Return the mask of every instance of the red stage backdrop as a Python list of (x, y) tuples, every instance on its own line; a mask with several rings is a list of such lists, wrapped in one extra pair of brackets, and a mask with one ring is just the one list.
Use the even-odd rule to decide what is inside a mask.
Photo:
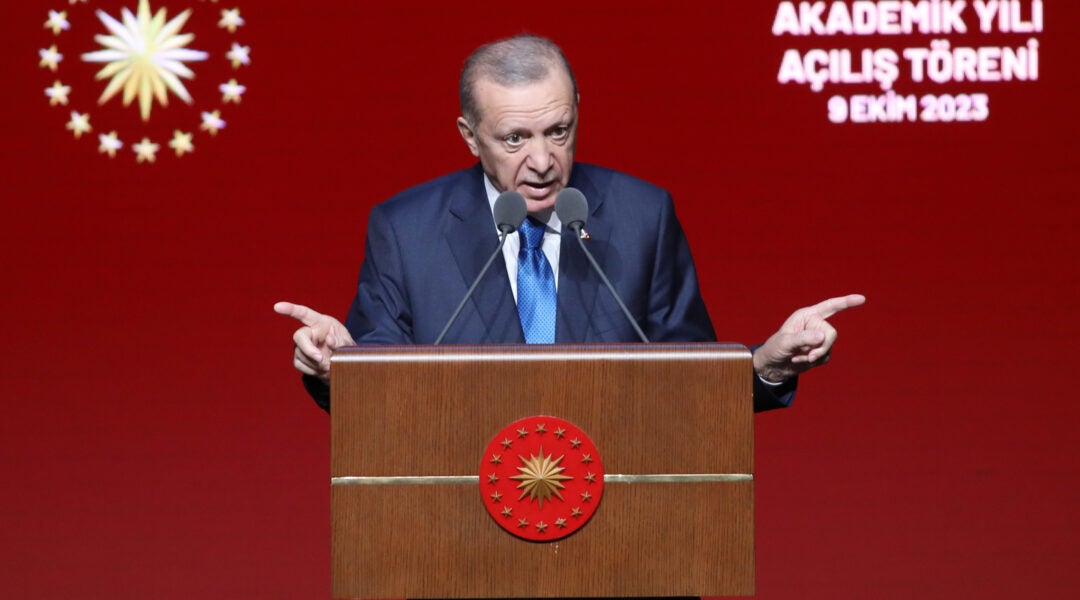
[[(3, 200), (3, 416), (0, 420), (0, 595), (6, 598), (328, 598), (328, 419), (305, 395), (290, 364), (292, 322), (271, 312), (274, 301), (293, 300), (342, 316), (353, 294), (369, 207), (397, 191), (472, 162), (454, 127), (457, 75), (466, 53), (482, 42), (524, 31), (554, 37), (575, 66), (582, 94), (579, 158), (634, 174), (671, 189), (697, 259), (706, 298), (721, 339), (759, 343), (794, 309), (835, 294), (864, 292), (869, 303), (834, 319), (841, 333), (831, 365), (803, 378), (794, 408), (757, 416), (757, 568), (759, 598), (998, 598), (1071, 596), (1080, 585), (1079, 401), (1071, 395), (1080, 298), (1077, 262), (1077, 3), (1064, 0), (911, 1), (506, 4), (149, 0), (7, 2), (0, 56), (4, 123), (0, 183)], [(158, 34), (163, 61), (137, 84), (122, 63), (149, 33)]]

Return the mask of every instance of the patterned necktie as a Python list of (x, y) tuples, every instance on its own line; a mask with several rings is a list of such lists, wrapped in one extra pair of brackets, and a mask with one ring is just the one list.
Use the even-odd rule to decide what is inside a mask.
[(542, 249), (545, 225), (535, 221), (530, 217), (523, 222), (519, 230), (521, 242), (518, 258), (518, 274), (517, 285), (518, 297), (517, 306), (526, 342), (530, 344), (554, 343), (557, 305), (556, 288), (552, 269)]

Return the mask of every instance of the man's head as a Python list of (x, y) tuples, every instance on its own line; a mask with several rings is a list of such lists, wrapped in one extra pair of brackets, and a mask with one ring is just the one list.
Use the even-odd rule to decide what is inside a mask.
[(566, 186), (570, 176), (576, 141), (578, 94), (572, 72), (560, 49), (549, 40), (529, 35), (520, 35), (480, 47), (467, 60), (460, 79), (461, 116), (457, 122), (460, 133), (470, 149), (480, 160), (485, 172), (498, 191), (517, 190), (525, 197), (529, 212), (534, 213), (552, 208), (557, 193)]

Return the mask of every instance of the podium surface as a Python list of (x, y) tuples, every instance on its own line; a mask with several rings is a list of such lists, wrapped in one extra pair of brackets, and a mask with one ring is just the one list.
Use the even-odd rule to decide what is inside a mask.
[[(754, 594), (752, 368), (746, 347), (721, 344), (380, 347), (342, 349), (334, 354), (331, 372), (331, 448), (332, 590), (334, 598), (504, 598), (744, 595)], [(478, 475), (485, 450), (494, 436), (514, 421), (539, 414), (565, 419), (580, 428), (595, 445), (604, 464), (603, 495), (592, 518), (573, 534), (552, 542), (526, 541), (504, 530), (485, 507), (485, 483)]]

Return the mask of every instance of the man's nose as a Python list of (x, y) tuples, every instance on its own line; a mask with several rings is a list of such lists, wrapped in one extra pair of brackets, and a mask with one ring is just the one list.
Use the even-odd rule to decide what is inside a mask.
[(552, 168), (554, 161), (549, 141), (546, 137), (540, 136), (530, 141), (526, 165), (535, 172), (542, 175), (545, 174)]

